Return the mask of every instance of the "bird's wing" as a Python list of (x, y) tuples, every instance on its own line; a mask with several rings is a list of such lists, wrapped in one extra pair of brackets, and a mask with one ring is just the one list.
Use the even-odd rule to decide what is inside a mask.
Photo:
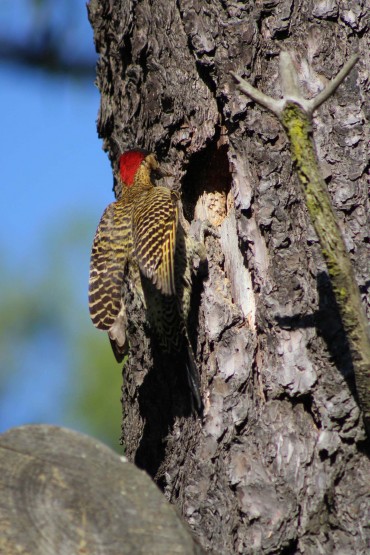
[(121, 292), (123, 279), (130, 246), (130, 229), (131, 223), (130, 218), (125, 212), (125, 207), (119, 202), (114, 202), (109, 205), (104, 212), (97, 229), (93, 243), (90, 264), (89, 293), (89, 307), (91, 319), (96, 327), (103, 330), (109, 330), (115, 321), (121, 307)]
[(155, 187), (148, 191), (136, 205), (134, 210), (132, 223), (134, 252), (141, 271), (164, 295), (172, 295), (176, 294), (174, 260), (175, 256), (177, 225), (178, 227), (178, 206), (179, 194), (164, 187)]

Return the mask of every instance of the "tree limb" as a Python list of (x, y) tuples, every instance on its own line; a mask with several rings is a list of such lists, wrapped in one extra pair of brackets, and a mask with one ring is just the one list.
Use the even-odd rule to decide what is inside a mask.
[(280, 120), (290, 140), (291, 153), (303, 190), (308, 210), (314, 227), (319, 239), (323, 256), (325, 260), (344, 328), (349, 341), (352, 357), (359, 403), (363, 412), (364, 420), (367, 431), (370, 436), (370, 338), (367, 320), (362, 304), (350, 258), (346, 250), (337, 220), (333, 210), (327, 188), (319, 167), (311, 125), (312, 113), (334, 93), (336, 89), (349, 73), (359, 58), (358, 54), (353, 55), (334, 79), (314, 99), (306, 100), (300, 92), (297, 74), (288, 51), (283, 51), (280, 55), (280, 70), (283, 94), (283, 99), (276, 100), (262, 93), (233, 73), (232, 74), (238, 82), (239, 89), (254, 100), (274, 113)]

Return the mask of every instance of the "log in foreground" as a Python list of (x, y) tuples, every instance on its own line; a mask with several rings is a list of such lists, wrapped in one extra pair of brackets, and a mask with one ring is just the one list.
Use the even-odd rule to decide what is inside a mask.
[(48, 425), (38, 425), (15, 428), (0, 436), (0, 553), (8, 555), (23, 554), (31, 555), (80, 554), (98, 555), (181, 554), (188, 555), (205, 553), (195, 541), (189, 530), (146, 473), (140, 470), (97, 440), (70, 430)]

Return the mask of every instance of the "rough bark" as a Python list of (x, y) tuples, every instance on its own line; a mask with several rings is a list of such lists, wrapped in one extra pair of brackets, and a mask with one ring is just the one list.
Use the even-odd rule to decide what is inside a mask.
[(233, 70), (266, 93), (278, 98), (278, 56), (281, 46), (292, 52), (308, 99), (334, 76), (352, 52), (359, 50), (362, 57), (350, 76), (314, 118), (316, 143), (323, 171), (366, 305), (368, 242), (366, 175), (365, 96), (370, 91), (365, 1), (307, 1), (279, 0), (255, 2), (188, 0), (125, 1), (91, 0), (89, 7), (99, 58), (97, 83), (102, 95), (98, 129), (116, 172), (118, 152), (134, 145), (155, 151), (173, 175), (167, 185), (180, 187), (187, 221), (208, 218), (220, 231), (221, 238), (207, 237), (208, 278), (195, 284), (190, 323), (193, 344), (201, 372), (205, 408), (202, 420), (190, 416), (177, 361), (164, 361), (143, 324), (143, 309), (131, 303), (131, 353), (124, 370), (122, 438), (129, 458), (150, 472), (172, 502), (178, 505), (204, 547), (222, 553), (365, 553), (369, 540), (369, 466), (364, 430), (354, 393), (352, 363), (315, 234), (308, 217), (293, 168), (284, 131), (277, 120), (238, 92), (228, 71)]

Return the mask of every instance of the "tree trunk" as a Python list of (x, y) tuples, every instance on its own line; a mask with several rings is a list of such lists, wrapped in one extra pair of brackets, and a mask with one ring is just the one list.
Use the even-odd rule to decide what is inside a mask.
[(119, 152), (135, 146), (154, 151), (174, 177), (167, 179), (167, 186), (180, 187), (186, 220), (208, 219), (219, 230), (220, 238), (207, 237), (208, 277), (195, 281), (189, 329), (201, 375), (204, 410), (203, 418), (194, 418), (189, 411), (180, 361), (165, 360), (150, 337), (142, 307), (136, 305), (127, 283), (124, 295), (130, 311), (130, 357), (124, 368), (122, 438), (128, 458), (149, 472), (178, 507), (205, 548), (224, 553), (365, 553), (370, 538), (369, 497), (370, 467), (366, 452), (369, 448), (356, 398), (351, 360), (317, 240), (309, 219), (289, 154), (286, 136), (278, 120), (237, 91), (230, 69), (238, 73), (267, 94), (278, 97), (278, 54), (283, 47), (292, 53), (308, 99), (335, 75), (352, 52), (360, 50), (360, 61), (336, 93), (315, 115), (315, 138), (323, 171), (361, 290), (365, 297), (369, 238), (366, 216), (366, 173), (365, 97), (369, 87), (369, 54), (366, 42), (365, 0), (279, 0), (251, 2), (192, 0), (90, 1), (89, 12), (99, 57), (97, 82), (102, 96), (97, 128), (116, 172)]

